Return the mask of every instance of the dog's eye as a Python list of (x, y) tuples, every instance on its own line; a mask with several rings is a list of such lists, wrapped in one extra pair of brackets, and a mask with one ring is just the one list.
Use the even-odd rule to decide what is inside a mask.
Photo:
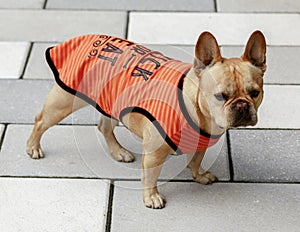
[(218, 101), (227, 101), (228, 100), (228, 96), (224, 93), (218, 93), (214, 95)]
[(259, 91), (255, 90), (253, 90), (250, 94), (251, 97), (254, 98), (259, 97), (257, 96), (261, 93)]

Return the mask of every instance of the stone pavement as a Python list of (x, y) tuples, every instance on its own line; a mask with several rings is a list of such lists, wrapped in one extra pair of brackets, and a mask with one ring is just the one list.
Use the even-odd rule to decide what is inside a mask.
[[(0, 231), (24, 231), (28, 232), (49, 231), (216, 231), (300, 231), (300, 119), (300, 58), (300, 1), (290, 0), (247, 0), (243, 1), (225, 0), (155, 0), (151, 1), (137, 0), (21, 0), (17, 1), (0, 0), (0, 186)], [(92, 107), (88, 107), (69, 117), (46, 133), (42, 141), (46, 158), (32, 161), (25, 153), (25, 142), (32, 128), (35, 114), (40, 110), (45, 98), (53, 83), (51, 72), (45, 63), (44, 49), (72, 37), (88, 33), (103, 33), (127, 38), (163, 51), (167, 55), (192, 63), (193, 45), (201, 31), (209, 30), (217, 37), (224, 56), (240, 56), (251, 31), (261, 29), (266, 35), (268, 46), (268, 70), (265, 77), (265, 98), (259, 113), (259, 123), (256, 127), (230, 130), (218, 145), (210, 150), (203, 164), (219, 177), (220, 182), (209, 186), (202, 186), (193, 182), (190, 173), (185, 167), (186, 156), (170, 156), (163, 170), (160, 185), (161, 192), (168, 197), (167, 207), (162, 210), (153, 210), (143, 207), (140, 180), (141, 172), (141, 141), (121, 126), (115, 129), (116, 136), (125, 147), (137, 154), (133, 164), (120, 164), (110, 158), (104, 139), (95, 126), (100, 116)]]

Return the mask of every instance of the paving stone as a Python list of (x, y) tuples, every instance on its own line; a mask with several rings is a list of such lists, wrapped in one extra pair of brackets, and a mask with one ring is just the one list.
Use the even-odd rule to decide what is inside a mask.
[[(297, 71), (300, 65), (300, 61), (298, 57), (300, 53), (300, 47), (275, 47), (271, 46), (267, 48), (267, 63), (268, 67), (265, 76), (265, 83), (280, 84), (300, 84), (300, 78)], [(244, 50), (244, 47), (222, 47), (222, 54), (226, 57), (240, 57)]]
[(28, 62), (27, 67), (24, 74), (24, 79), (52, 79), (54, 78), (53, 74), (46, 61), (45, 54), (46, 49), (49, 47), (56, 45), (55, 43), (34, 43), (29, 58)]
[(174, 45), (158, 45), (146, 44), (145, 46), (153, 50), (155, 50), (159, 51), (165, 55), (171, 58), (180, 60), (184, 62), (191, 63), (193, 63), (194, 55), (194, 46), (190, 46)]
[(13, 0), (15, 1), (9, 0), (0, 0), (0, 8), (8, 8), (6, 9), (13, 8), (22, 8), (42, 9), (44, 5), (45, 1), (46, 0)]
[(231, 130), (230, 133), (231, 149), (234, 171), (234, 180), (239, 181), (252, 181), (275, 182), (300, 182), (300, 175), (299, 171), (300, 163), (299, 153), (300, 149), (300, 130)]
[(47, 231), (51, 232), (58, 231), (105, 231), (105, 227), (109, 192), (109, 181), (103, 180), (86, 180), (64, 179), (47, 179), (25, 178), (0, 178), (0, 183), (3, 189), (0, 191), (1, 207), (0, 215), (1, 219), (0, 224), (0, 230), (8, 232), (23, 231)]
[(291, 0), (278, 0), (270, 2), (269, 0), (248, 0), (244, 1), (226, 0), (217, 0), (216, 4), (217, 6), (217, 11), (220, 12), (300, 12), (300, 3), (299, 1)]
[[(1, 30), (0, 40), (12, 41), (28, 41), (51, 42), (63, 41), (79, 35), (94, 33), (109, 34), (117, 36), (124, 37), (125, 33), (127, 16), (126, 12), (83, 11), (43, 10), (0, 10), (0, 32)], [(7, 26), (7, 20), (10, 19), (10, 27)]]
[[(0, 118), (0, 123), (33, 123), (35, 115), (40, 112), (44, 103), (46, 97), (53, 85), (53, 80), (0, 80), (0, 105), (1, 109)], [(61, 122), (63, 124), (95, 124), (99, 121), (100, 115), (91, 105), (74, 113)]]
[(300, 120), (299, 122), (300, 114), (300, 94), (299, 96), (300, 89), (299, 85), (290, 86), (286, 85), (265, 85), (264, 88), (264, 99), (258, 111), (258, 125), (255, 127), (262, 128), (285, 128), (300, 129)]
[[(141, 190), (135, 190), (141, 187), (139, 183), (131, 183), (131, 188), (126, 188), (116, 187), (115, 189), (112, 216), (112, 231), (180, 231), (213, 231), (220, 232), (245, 231), (249, 232), (260, 231), (272, 231), (276, 232), (287, 231), (298, 231), (300, 226), (300, 185), (273, 184), (217, 183), (210, 186), (205, 186), (194, 183), (168, 183), (159, 187), (162, 194), (166, 195), (167, 201), (166, 209), (158, 210), (149, 209), (145, 207), (142, 200), (142, 194)], [(116, 186), (121, 185), (117, 181)]]
[[(140, 179), (141, 175), (141, 155), (136, 154), (136, 162), (129, 164), (119, 163), (111, 158), (108, 148), (102, 136), (95, 126), (57, 126), (50, 129), (45, 133), (41, 144), (45, 155), (45, 159), (35, 160), (30, 159), (26, 154), (25, 149), (25, 144), (33, 127), (29, 125), (9, 125), (7, 129), (5, 139), (3, 143), (0, 155), (0, 176), (32, 176), (55, 177), (94, 177), (114, 179)], [(187, 179), (191, 180), (191, 174), (186, 168), (186, 155), (180, 156), (170, 156), (165, 163), (161, 177), (163, 179), (179, 179), (183, 180)], [(209, 168), (214, 162), (214, 166), (210, 169), (218, 176), (220, 180), (228, 180), (229, 178), (227, 151), (225, 151), (226, 145), (220, 153), (220, 155), (214, 154), (208, 154), (204, 168)], [(137, 152), (141, 152), (141, 143), (137, 138), (125, 131), (125, 127), (120, 127), (115, 130), (120, 143), (130, 151)], [(219, 152), (216, 146), (214, 152)]]
[[(85, 163), (85, 161), (81, 156), (80, 151), (78, 150), (75, 138), (73, 134), (75, 132), (72, 127), (55, 127), (47, 132), (42, 140), (42, 144), (46, 158), (38, 160), (30, 159), (25, 150), (27, 140), (33, 127), (28, 125), (9, 125), (6, 132), (0, 155), (1, 162), (0, 166), (1, 176), (25, 176), (72, 177), (96, 177)], [(61, 146), (59, 146), (59, 141), (61, 141)], [(101, 154), (100, 150), (97, 154)]]
[(0, 122), (5, 123), (33, 123), (35, 115), (42, 109), (43, 103), (45, 99), (47, 94), (50, 90), (53, 84), (53, 81), (44, 82), (38, 81), (38, 82), (19, 80), (0, 80), (0, 99), (1, 97), (0, 105), (1, 107)]
[(194, 0), (189, 0), (188, 3), (183, 0), (171, 0), (173, 1), (165, 0), (154, 0), (150, 1), (130, 0), (110, 0), (109, 3), (104, 0), (87, 0), (83, 1), (77, 0), (66, 0), (62, 1), (58, 0), (48, 0), (47, 4), (47, 8), (56, 9), (79, 9), (100, 10), (104, 10), (141, 11), (201, 11), (211, 12), (215, 11), (214, 0), (204, 0), (200, 1)]
[(214, 34), (221, 45), (244, 45), (252, 32), (258, 29), (262, 30), (265, 34), (268, 44), (273, 45), (300, 45), (300, 30), (289, 30), (292, 22), (294, 28), (300, 28), (300, 18), (298, 14), (240, 14), (236, 13), (232, 14), (228, 13), (156, 13), (151, 13), (131, 12), (129, 24), (128, 37), (131, 40), (135, 40), (145, 44), (170, 44), (191, 45), (195, 43), (200, 33), (206, 30), (210, 31)]
[(0, 42), (0, 64), (1, 62), (0, 71), (0, 79), (4, 78), (13, 79), (19, 79), (22, 74), (26, 60), (28, 55), (30, 44), (31, 43), (21, 42), (16, 43), (10, 42)]

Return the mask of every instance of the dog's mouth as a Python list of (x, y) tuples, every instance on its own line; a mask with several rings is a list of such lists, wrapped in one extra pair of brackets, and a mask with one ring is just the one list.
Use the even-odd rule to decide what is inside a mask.
[(250, 126), (254, 126), (258, 123), (256, 122), (241, 122), (237, 123), (234, 123), (234, 124), (230, 126), (230, 128), (245, 127)]
[(217, 123), (218, 127), (222, 130), (228, 130), (226, 129), (241, 127), (254, 126), (257, 124), (258, 120), (256, 113), (252, 113), (254, 114), (236, 115), (234, 114), (230, 116), (229, 117), (226, 125), (223, 125), (226, 123)]

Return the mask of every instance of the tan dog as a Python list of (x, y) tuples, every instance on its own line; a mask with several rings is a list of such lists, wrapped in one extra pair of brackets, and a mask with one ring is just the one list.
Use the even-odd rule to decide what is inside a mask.
[[(186, 74), (182, 78), (182, 86), (183, 106), (187, 111), (185, 115), (194, 124), (207, 134), (214, 136), (222, 134), (226, 129), (241, 126), (255, 125), (257, 121), (257, 110), (263, 99), (263, 76), (266, 69), (266, 43), (263, 34), (259, 31), (255, 31), (249, 39), (242, 57), (226, 59), (221, 56), (219, 47), (216, 40), (212, 34), (205, 32), (200, 35), (195, 48), (195, 56), (194, 63)], [(170, 154), (174, 154), (181, 145), (173, 146), (172, 139), (167, 140), (169, 134), (161, 133), (162, 126), (138, 110), (124, 111), (121, 119), (124, 125), (143, 140), (143, 157), (142, 161), (143, 173), (144, 202), (147, 207), (156, 208), (164, 208), (166, 200), (158, 191), (157, 186), (157, 180), (166, 157)], [(99, 40), (92, 43), (94, 48), (85, 59), (100, 59), (102, 65), (117, 66), (119, 62), (118, 58), (124, 53), (124, 49), (129, 49), (133, 52), (128, 60), (122, 64), (123, 69), (140, 55), (139, 62), (132, 71), (132, 78), (142, 78), (145, 83), (150, 79), (152, 74), (164, 65), (172, 63), (171, 59), (157, 52), (152, 52), (144, 47), (122, 39), (106, 36), (99, 36)], [(91, 102), (81, 95), (75, 97), (72, 89), (58, 80), (48, 95), (41, 113), (36, 116), (33, 132), (27, 142), (27, 152), (33, 159), (43, 158), (40, 142), (43, 133), (50, 127), (55, 125), (74, 111), (81, 108)], [(103, 133), (113, 158), (118, 161), (129, 162), (134, 161), (134, 156), (119, 145), (112, 131), (119, 121), (103, 116), (98, 125), (99, 130)], [(192, 145), (193, 156), (188, 165), (195, 181), (204, 184), (208, 184), (218, 180), (214, 175), (201, 169), (201, 163), (206, 150)], [(87, 38), (81, 37), (71, 44), (75, 47)], [(59, 70), (54, 69), (54, 74), (58, 77), (63, 68), (56, 64)], [(103, 53), (99, 53), (99, 45), (106, 46), (102, 48)], [(67, 66), (65, 72), (69, 72), (72, 66)], [(47, 59), (54, 54), (49, 52)], [(48, 60), (51, 67), (55, 64)], [(169, 120), (171, 125), (174, 120)], [(172, 99), (173, 95), (167, 97)], [(148, 65), (147, 67), (138, 65)], [(183, 151), (188, 150), (184, 147)]]

